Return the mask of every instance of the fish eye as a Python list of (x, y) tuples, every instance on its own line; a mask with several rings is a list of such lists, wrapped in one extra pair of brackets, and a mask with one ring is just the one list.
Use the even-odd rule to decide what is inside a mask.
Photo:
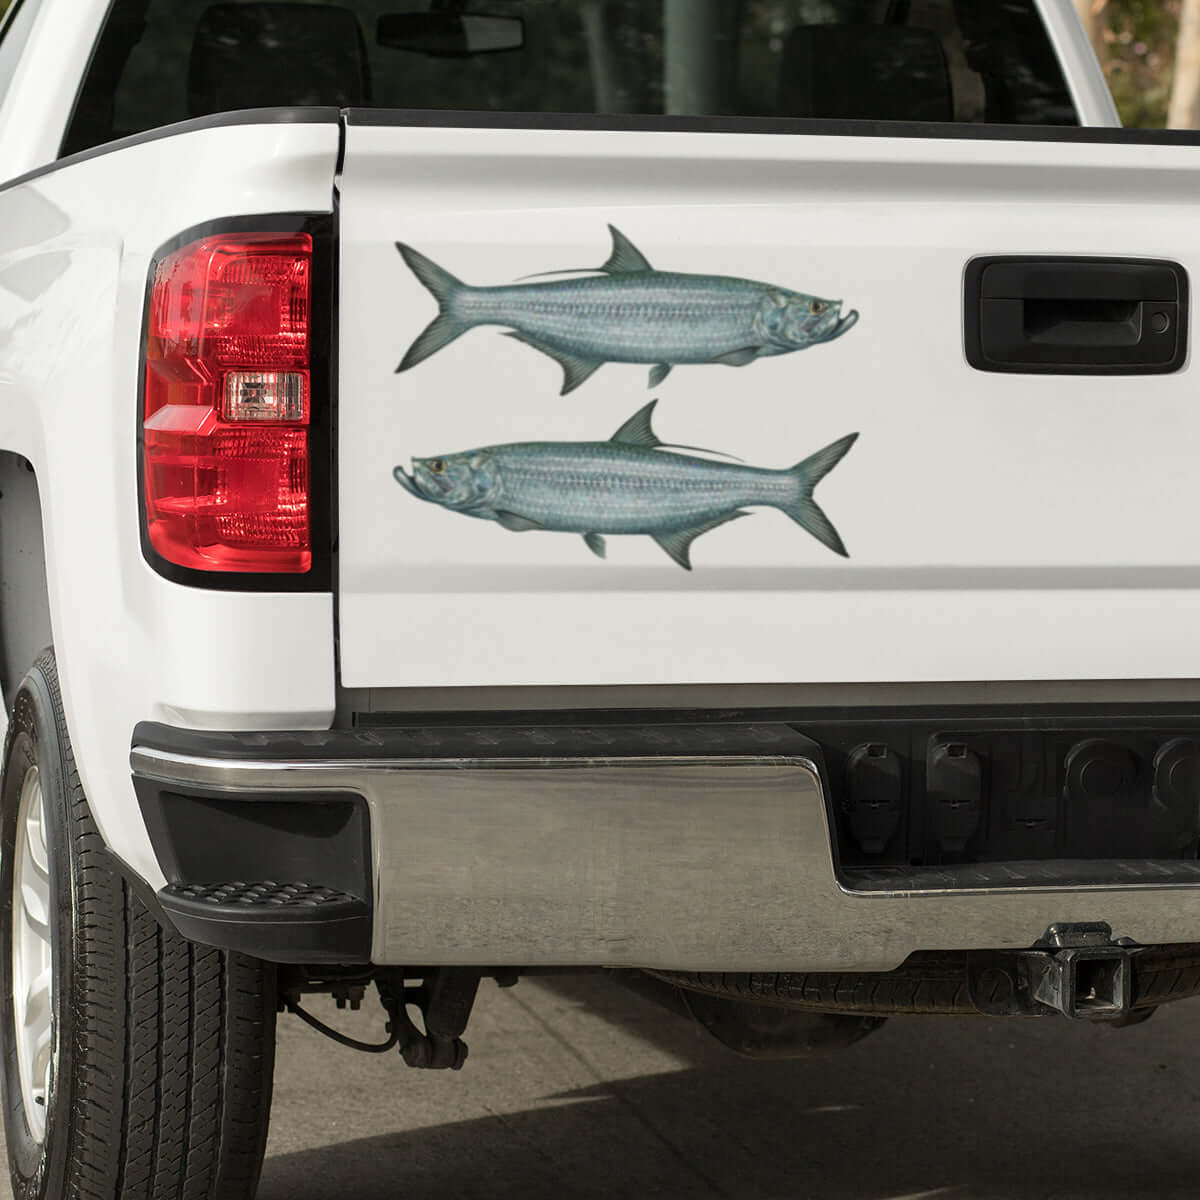
[(445, 459), (437, 458), (429, 461), (428, 466), (432, 473), (439, 475), (443, 474), (446, 469)]
[(827, 308), (827, 305), (824, 301), (818, 300), (812, 300), (809, 307), (810, 311), (813, 315), (823, 315)]

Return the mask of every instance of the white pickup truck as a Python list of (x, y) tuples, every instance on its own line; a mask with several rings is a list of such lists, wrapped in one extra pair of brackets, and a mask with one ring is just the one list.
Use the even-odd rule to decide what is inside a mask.
[(0, 28), (0, 645), (6, 718), (0, 834), (0, 1040), (8, 1152), (15, 1196), (237, 1200), (254, 1194), (268, 1123), (276, 1011), (309, 1019), (308, 992), (356, 1005), (373, 984), (382, 1002), (380, 1043), (416, 1067), (461, 1067), (465, 1026), (480, 980), (597, 969), (656, 995), (747, 1055), (785, 1055), (857, 1040), (891, 1013), (1056, 1015), (1129, 1024), (1200, 989), (1200, 564), (1197, 385), (1190, 364), (1189, 276), (1200, 268), (1200, 141), (1190, 135), (1123, 132), (1069, 0), (489, 0), (480, 13), (455, 0), (211, 3), (207, 0), (15, 0)]

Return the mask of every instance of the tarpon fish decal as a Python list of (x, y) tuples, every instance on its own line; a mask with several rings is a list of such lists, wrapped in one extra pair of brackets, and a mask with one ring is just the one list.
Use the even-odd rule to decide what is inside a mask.
[(717, 462), (676, 451), (694, 448), (665, 446), (651, 428), (655, 400), (630, 419), (608, 442), (534, 442), (492, 446), (433, 458), (414, 459), (411, 474), (396, 466), (393, 477), (413, 496), (467, 516), (496, 522), (515, 532), (538, 530), (581, 534), (592, 553), (606, 558), (605, 534), (650, 536), (682, 567), (691, 571), (690, 548), (697, 538), (729, 522), (750, 515), (746, 508), (771, 507), (781, 510), (831, 550), (848, 558), (842, 538), (812, 497), (816, 486), (836, 467), (857, 440), (858, 434), (850, 435), (785, 471), (760, 469), (733, 462)]
[[(842, 304), (763, 283), (732, 277), (656, 271), (628, 239), (612, 226), (613, 252), (605, 265), (578, 279), (477, 288), (462, 282), (409, 246), (396, 243), (405, 261), (438, 302), (439, 314), (410, 347), (398, 370), (412, 368), (475, 326), (505, 326), (509, 335), (558, 361), (564, 371), (563, 396), (582, 385), (601, 365), (611, 362), (654, 364), (649, 379), (651, 388), (661, 384), (675, 365), (719, 363), (740, 368), (762, 357), (793, 353), (844, 336), (860, 319), (856, 310), (842, 317)], [(577, 270), (551, 274), (581, 274)]]

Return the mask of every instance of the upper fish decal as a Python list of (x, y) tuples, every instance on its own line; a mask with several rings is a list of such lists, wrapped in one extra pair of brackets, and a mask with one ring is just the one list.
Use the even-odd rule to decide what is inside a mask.
[(772, 507), (781, 510), (836, 554), (849, 557), (839, 533), (812, 497), (816, 487), (844, 458), (859, 436), (853, 433), (787, 470), (760, 469), (733, 462), (717, 462), (677, 452), (691, 447), (667, 447), (653, 432), (652, 417), (656, 401), (651, 401), (606, 442), (538, 442), (498, 445), (432, 458), (413, 459), (411, 475), (397, 465), (394, 479), (414, 496), (463, 515), (493, 521), (514, 532), (538, 530), (581, 534), (591, 552), (604, 559), (607, 551), (604, 534), (652, 537), (679, 566), (691, 571), (690, 549), (697, 537), (748, 514), (747, 507)]
[[(850, 331), (860, 319), (857, 310), (842, 316), (842, 302), (819, 298), (765, 283), (725, 276), (657, 271), (625, 236), (611, 225), (613, 251), (605, 265), (576, 279), (480, 288), (464, 283), (411, 247), (396, 243), (406, 263), (439, 303), (439, 313), (411, 346), (397, 370), (412, 368), (477, 325), (505, 326), (510, 336), (553, 358), (564, 369), (563, 396), (582, 385), (601, 365), (612, 362), (654, 364), (648, 380), (652, 388), (661, 383), (676, 365), (717, 363), (743, 367), (763, 357), (792, 353), (835, 340)], [(550, 274), (583, 274), (577, 269)]]

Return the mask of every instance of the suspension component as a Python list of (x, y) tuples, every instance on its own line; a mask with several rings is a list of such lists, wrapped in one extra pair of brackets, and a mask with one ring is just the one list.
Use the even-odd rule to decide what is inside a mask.
[[(437, 968), (424, 973), (418, 986), (411, 985), (404, 971), (381, 973), (375, 980), (384, 1004), (392, 1016), (392, 1031), (397, 1036), (401, 1055), (407, 1066), (419, 1069), (443, 1069), (460, 1070), (466, 1061), (469, 1048), (462, 1039), (473, 1007), (482, 972), (465, 968)], [(408, 1014), (410, 1004), (419, 1009), (425, 1029), (422, 1033)]]
[[(378, 970), (373, 973), (381, 1004), (387, 1015), (385, 1042), (367, 1043), (340, 1033), (300, 1006), (304, 994), (330, 994), (340, 1009), (358, 1010), (373, 974), (356, 971), (339, 972), (336, 968), (317, 977), (298, 967), (281, 971), (279, 991), (279, 1011), (288, 1011), (325, 1036), (348, 1048), (370, 1053), (382, 1053), (398, 1046), (405, 1065), (420, 1069), (462, 1069), (469, 1051), (462, 1039), (473, 1007), (483, 972), (474, 969), (456, 968)], [(417, 1025), (408, 1011), (411, 1006), (419, 1011), (424, 1030)], [(515, 972), (503, 977), (502, 985), (510, 986), (517, 981)]]

